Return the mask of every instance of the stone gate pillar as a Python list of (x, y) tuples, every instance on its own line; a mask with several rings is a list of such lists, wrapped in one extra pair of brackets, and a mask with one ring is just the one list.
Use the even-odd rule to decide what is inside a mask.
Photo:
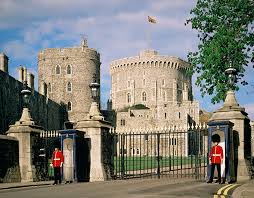
[(30, 114), (29, 108), (31, 92), (27, 87), (27, 73), (25, 68), (24, 73), (24, 88), (21, 92), (21, 93), (23, 97), (23, 108), (22, 115), (19, 121), (17, 121), (13, 126), (12, 124), (7, 132), (7, 135), (10, 136), (14, 137), (18, 140), (19, 144), (19, 163), (21, 179), (21, 182), (28, 182), (35, 181), (37, 180), (36, 175), (36, 170), (34, 156), (35, 153), (33, 148), (37, 142), (40, 137), (40, 132), (42, 131), (42, 127), (35, 125), (35, 123), (32, 118)]
[(90, 181), (104, 181), (110, 178), (111, 167), (110, 166), (111, 162), (111, 158), (110, 151), (111, 145), (109, 133), (109, 130), (111, 127), (110, 123), (104, 120), (104, 118), (100, 112), (98, 103), (99, 99), (99, 89), (100, 85), (97, 81), (96, 75), (94, 73), (93, 78), (93, 82), (89, 86), (91, 89), (91, 94), (93, 101), (90, 108), (89, 112), (86, 118), (77, 122), (75, 128), (80, 131), (83, 131), (86, 137), (89, 138), (91, 143), (90, 148)]
[(108, 163), (111, 159), (107, 159), (108, 153), (106, 153), (107, 151), (106, 147), (111, 146), (106, 144), (110, 142), (105, 142), (103, 139), (108, 136), (110, 126), (109, 123), (102, 120), (91, 120), (87, 119), (89, 120), (84, 120), (77, 123), (77, 130), (82, 131), (86, 134), (86, 136), (90, 138), (91, 145), (90, 150), (90, 182), (97, 181), (104, 181), (110, 179), (110, 164)]
[(38, 139), (42, 130), (42, 127), (35, 125), (35, 124), (30, 115), (29, 110), (28, 108), (24, 108), (23, 111), (22, 115), (20, 120), (15, 123), (15, 124), (10, 126), (9, 130), (7, 131), (7, 135), (10, 136), (14, 137), (18, 140), (19, 144), (19, 163), (21, 179), (21, 182), (30, 182), (35, 181), (37, 180), (36, 175), (36, 170), (35, 165), (33, 159), (33, 150), (32, 148)]
[(245, 180), (250, 179), (251, 175), (250, 173), (251, 167), (251, 136), (250, 121), (244, 108), (239, 106), (236, 100), (234, 91), (230, 90), (227, 94), (223, 107), (214, 112), (212, 116), (209, 121), (230, 121), (234, 124), (233, 129), (234, 140), (233, 141), (234, 146), (236, 155), (235, 157), (236, 163), (236, 173), (237, 181)]

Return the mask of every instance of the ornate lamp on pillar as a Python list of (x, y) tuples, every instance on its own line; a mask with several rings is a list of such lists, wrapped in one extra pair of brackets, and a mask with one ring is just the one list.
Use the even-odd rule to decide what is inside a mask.
[(22, 124), (34, 125), (34, 122), (31, 116), (29, 108), (31, 95), (31, 91), (29, 90), (27, 85), (27, 81), (24, 81), (24, 87), (22, 91), (21, 92), (23, 99), (23, 108), (22, 115), (19, 121), (17, 122), (20, 122)]
[(109, 122), (105, 121), (103, 117), (100, 112), (98, 103), (99, 99), (99, 90), (100, 84), (96, 80), (96, 76), (94, 73), (93, 77), (93, 81), (90, 85), (91, 90), (92, 102), (88, 116), (82, 120), (78, 121), (75, 127), (76, 130), (84, 132), (84, 137), (86, 137), (90, 143), (90, 171), (89, 180), (90, 182), (95, 181), (105, 181), (111, 177), (110, 173), (111, 167), (110, 159), (108, 157), (111, 155), (107, 155), (107, 152), (110, 151), (110, 145), (104, 137), (109, 137), (108, 135), (111, 125)]
[(235, 92), (233, 90), (234, 85), (235, 87), (237, 71), (231, 66), (225, 71), (229, 78), (229, 82), (230, 88), (227, 92), (225, 100), (223, 106), (214, 112), (211, 117), (208, 124), (210, 127), (223, 124), (221, 122), (229, 121), (234, 124), (232, 128), (233, 132), (233, 141), (229, 147), (234, 149), (234, 160), (235, 172), (236, 177), (237, 181), (249, 179), (250, 177), (250, 165), (251, 149), (251, 144), (250, 139), (251, 141), (250, 121), (248, 115), (245, 111), (245, 108), (241, 107), (238, 103), (235, 96)]
[(244, 108), (241, 108), (238, 103), (235, 96), (235, 91), (234, 93), (233, 88), (236, 82), (236, 78), (237, 72), (235, 68), (233, 68), (230, 64), (230, 66), (229, 68), (225, 70), (225, 72), (229, 77), (229, 82), (228, 82), (230, 86), (230, 90), (228, 90), (226, 96), (225, 101), (223, 107), (223, 108), (236, 109), (240, 110), (244, 110)]
[(98, 103), (99, 93), (100, 84), (96, 82), (96, 76), (94, 73), (93, 77), (93, 81), (89, 86), (91, 90), (92, 102), (89, 112), (89, 115), (88, 115), (90, 119), (97, 120), (104, 120), (104, 118), (100, 112)]
[(31, 116), (29, 108), (30, 106), (31, 91), (28, 89), (27, 84), (27, 71), (25, 67), (24, 69), (24, 83), (23, 90), (21, 91), (23, 102), (23, 106), (22, 115), (19, 121), (16, 121), (14, 125), (10, 125), (10, 127), (8, 131), (7, 130), (7, 135), (10, 136), (15, 137), (19, 142), (19, 166), (20, 170), (21, 182), (30, 182), (35, 181), (39, 178), (37, 178), (36, 165), (33, 159), (33, 155), (34, 157), (38, 152), (35, 148), (34, 146), (37, 141), (40, 137), (40, 134), (43, 129), (41, 126), (36, 125)]

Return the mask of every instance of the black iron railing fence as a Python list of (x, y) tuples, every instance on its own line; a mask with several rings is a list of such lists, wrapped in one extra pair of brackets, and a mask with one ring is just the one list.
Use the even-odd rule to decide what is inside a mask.
[(118, 179), (123, 179), (141, 177), (193, 177), (197, 179), (204, 179), (206, 174), (207, 160), (207, 130), (206, 126), (199, 126), (195, 127), (193, 126), (185, 129), (173, 127), (164, 129), (138, 130), (123, 130), (119, 131), (115, 129), (111, 129), (112, 141), (112, 149), (113, 153), (112, 160), (114, 165), (113, 178)]
[(52, 154), (54, 150), (55, 145), (56, 146), (60, 147), (60, 136), (59, 131), (55, 130), (53, 131), (42, 131), (39, 138), (37, 143), (35, 144), (33, 149), (34, 151), (34, 163), (36, 167), (37, 171), (36, 170), (37, 176), (37, 177), (40, 181), (49, 180), (53, 179), (54, 174), (53, 169), (50, 165), (51, 161)]

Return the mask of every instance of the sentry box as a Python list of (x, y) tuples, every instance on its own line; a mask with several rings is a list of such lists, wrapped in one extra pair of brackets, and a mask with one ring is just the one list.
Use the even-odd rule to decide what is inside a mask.
[[(221, 165), (221, 174), (222, 182), (228, 181), (226, 182), (231, 183), (236, 181), (236, 169), (235, 171), (236, 163), (235, 149), (236, 145), (234, 143), (233, 125), (234, 125), (232, 122), (228, 121), (221, 121), (217, 122), (209, 122), (208, 125), (209, 126), (208, 131), (208, 156), (213, 145), (213, 140), (219, 138), (219, 144), (223, 149), (223, 155), (224, 157), (223, 162)], [(210, 178), (211, 171), (211, 167), (208, 160), (207, 177)]]
[(63, 153), (64, 157), (63, 174), (63, 180), (67, 183), (89, 181), (90, 169), (90, 139), (86, 137), (84, 132), (72, 129), (68, 129), (70, 130), (60, 130), (61, 146)]

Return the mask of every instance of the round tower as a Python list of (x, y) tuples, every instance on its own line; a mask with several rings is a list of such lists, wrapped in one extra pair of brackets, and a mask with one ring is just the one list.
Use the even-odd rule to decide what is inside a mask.
[(139, 56), (130, 57), (112, 61), (110, 65), (110, 71), (112, 83), (111, 92), (112, 104), (112, 108), (117, 110), (129, 106), (140, 104), (142, 104), (150, 108), (162, 106), (166, 106), (168, 104), (180, 104), (185, 101), (192, 101), (192, 91), (191, 78), (186, 71), (191, 67), (189, 63), (177, 57), (169, 56), (159, 55), (157, 51), (152, 50), (140, 51)]
[[(47, 85), (47, 94), (49, 99), (59, 104), (63, 105), (68, 113), (68, 120), (73, 123), (84, 118), (88, 114), (92, 101), (91, 97), (91, 93), (89, 85), (93, 80), (93, 76), (95, 73), (98, 82), (100, 82), (100, 55), (95, 49), (88, 48), (87, 41), (85, 40), (81, 42), (81, 47), (61, 48), (55, 48), (45, 49), (39, 52), (38, 56), (38, 60), (39, 90), (44, 81)], [(98, 104), (101, 98), (98, 97)]]

